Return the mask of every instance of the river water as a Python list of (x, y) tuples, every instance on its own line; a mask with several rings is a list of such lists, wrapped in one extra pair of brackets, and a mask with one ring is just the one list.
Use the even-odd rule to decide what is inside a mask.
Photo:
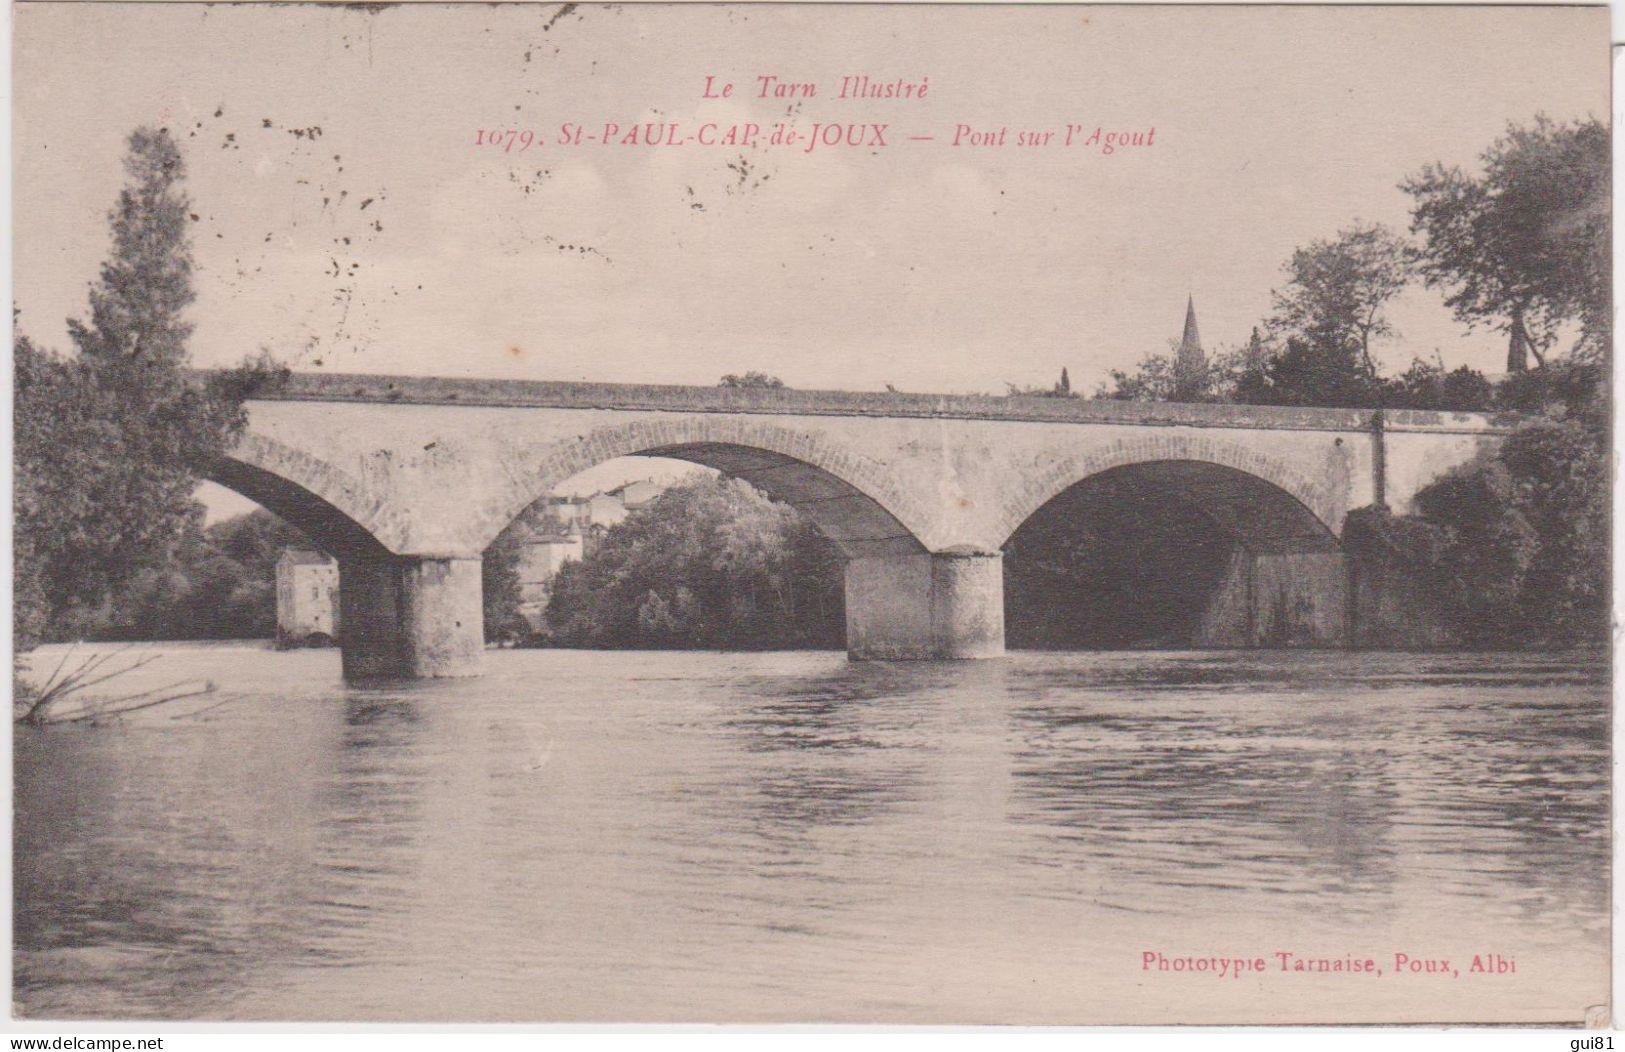
[[(1023, 653), (984, 663), (848, 663), (842, 655), (492, 651), (482, 680), (347, 689), (334, 651), (277, 653), (253, 646), (169, 645), (125, 687), (211, 677), (220, 693), (98, 727), (18, 728), (15, 737), (15, 1010), (24, 1017), (273, 1020), (1104, 1022), (1577, 1020), (1608, 996), (1607, 669), (1555, 657), (1317, 653)], [(1155, 958), (1265, 958), (1264, 972), (1161, 971)], [(1371, 958), (1381, 973), (1281, 970), (1278, 952), (1343, 963)], [(1393, 971), (1397, 953), (1450, 966)]]

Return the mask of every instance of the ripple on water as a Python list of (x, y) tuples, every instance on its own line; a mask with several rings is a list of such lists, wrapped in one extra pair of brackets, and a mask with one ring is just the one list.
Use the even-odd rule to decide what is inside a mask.
[[(1608, 669), (1567, 656), (1306, 653), (1027, 653), (984, 664), (848, 664), (841, 655), (493, 651), (483, 680), (346, 689), (333, 652), (167, 647), (154, 675), (215, 678), (230, 700), (199, 714), (153, 712), (116, 727), (19, 730), (15, 740), (15, 1003), (26, 1017), (1156, 1021), (1169, 991), (1142, 981), (1138, 954), (1148, 946), (1193, 953), (1292, 945), (1329, 954), (1411, 947), (1447, 955), (1507, 947), (1520, 955), (1520, 980), (1496, 995), (1509, 1011), (1606, 998)], [(1440, 1011), (1440, 992), (1395, 983), (1383, 988), (1267, 989), (1212, 1006), (1215, 1018), (1280, 1018), (1281, 1006), (1357, 1019)]]

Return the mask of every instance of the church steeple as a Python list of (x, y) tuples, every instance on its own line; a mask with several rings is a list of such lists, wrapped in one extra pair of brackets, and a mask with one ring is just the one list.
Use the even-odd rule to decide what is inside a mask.
[(1187, 302), (1187, 310), (1180, 349), (1181, 357), (1193, 354), (1201, 355), (1202, 351), (1197, 321), (1194, 309), (1194, 297), (1190, 295)]
[(1199, 396), (1206, 385), (1206, 359), (1201, 343), (1192, 295), (1188, 299), (1183, 334), (1176, 356), (1175, 367), (1176, 398), (1189, 401)]

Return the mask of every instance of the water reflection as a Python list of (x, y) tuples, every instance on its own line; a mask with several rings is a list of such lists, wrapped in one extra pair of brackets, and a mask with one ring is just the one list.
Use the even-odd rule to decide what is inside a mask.
[(856, 824), (880, 818), (916, 796), (923, 767), (910, 736), (926, 685), (907, 681), (882, 666), (841, 666), (829, 674), (812, 678), (757, 677), (740, 681), (720, 707), (721, 727), (751, 760), (745, 768), (723, 771), (711, 787), (719, 819), (738, 822), (764, 838), (795, 838), (821, 826)]
[[(134, 720), (122, 728), (18, 730), (15, 757), (15, 999), (23, 1015), (193, 1018), (1090, 1020), (1156, 1018), (1159, 993), (1134, 981), (1136, 954), (1147, 943), (1203, 947), (1285, 932), (1339, 953), (1383, 933), (1445, 950), (1513, 947), (1528, 962), (1498, 1004), (1565, 1005), (1607, 978), (1607, 670), (1566, 658), (1317, 654), (1043, 654), (972, 664), (848, 664), (838, 655), (495, 653), (485, 680), (366, 691), (342, 687), (333, 655), (219, 650), (180, 653), (167, 669), (241, 684), (245, 698), (202, 721)], [(1384, 1013), (1439, 995), (1392, 987)], [(1377, 1003), (1352, 990), (1343, 1004), (1349, 1018)]]
[(414, 894), (424, 832), (424, 793), (428, 767), (419, 750), (424, 720), (413, 697), (354, 690), (342, 697), (341, 723), (334, 730), (338, 745), (327, 770), (309, 772), (317, 786), (310, 835), (312, 854), (308, 879), (305, 957), (314, 964), (342, 965), (377, 951), (378, 917), (407, 914), (417, 904)]

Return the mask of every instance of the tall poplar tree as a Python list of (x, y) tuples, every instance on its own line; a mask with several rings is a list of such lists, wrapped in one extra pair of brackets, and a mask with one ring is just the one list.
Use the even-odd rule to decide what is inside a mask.
[(17, 584), (16, 637), (20, 648), (70, 629), (66, 621), (74, 608), (95, 606), (144, 567), (158, 563), (199, 509), (192, 497), (202, 466), (229, 446), (242, 426), (241, 400), (262, 370), (255, 366), (205, 382), (189, 371), (187, 342), (193, 328), (183, 314), (194, 298), (189, 227), (191, 209), (180, 151), (167, 130), (142, 128), (130, 134), (125, 165), (128, 180), (109, 216), (112, 246), (90, 291), (88, 320), (70, 320), (69, 333), (78, 354), (64, 358), (36, 349), (24, 337), (16, 340), (15, 556)]

